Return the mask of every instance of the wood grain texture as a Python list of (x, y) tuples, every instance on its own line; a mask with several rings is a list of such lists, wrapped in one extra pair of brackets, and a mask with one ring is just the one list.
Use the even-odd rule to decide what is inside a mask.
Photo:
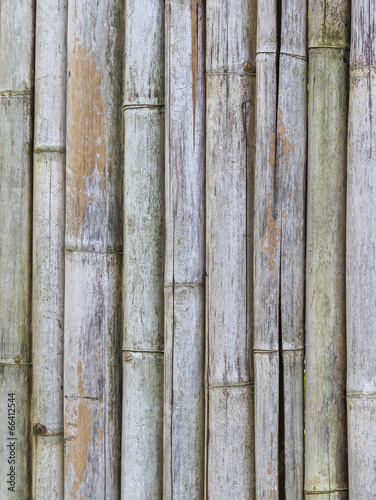
[(163, 284), (164, 250), (164, 34), (164, 1), (126, 1), (125, 23), (124, 150), (124, 260), (123, 283), (124, 312), (123, 363), (122, 498), (153, 499), (163, 499), (163, 400), (164, 300)]
[[(2, 285), (0, 289), (0, 431), (1, 442), (0, 453), (0, 497), (5, 500), (16, 497), (21, 500), (29, 499), (31, 493), (30, 458), (30, 431), (31, 333), (31, 243), (32, 177), (33, 92), (34, 30), (34, 2), (30, 0), (19, 2), (0, 0), (0, 113), (1, 119), (0, 140), (0, 277)], [(8, 394), (15, 393), (15, 426), (14, 435), (10, 434), (8, 417)], [(15, 463), (9, 463), (12, 442), (8, 437), (18, 438), (14, 443)], [(15, 484), (10, 483), (11, 466), (15, 468)]]
[(166, 5), (166, 186), (165, 314), (164, 449), (164, 486), (163, 499), (202, 499), (204, 494), (204, 296), (205, 253), (204, 214), (205, 117), (204, 32), (205, 15), (203, 1), (184, 2), (180, 0), (167, 0)]
[(65, 322), (64, 357), (64, 387), (65, 405), (64, 422), (65, 444), (65, 498), (94, 498), (100, 500), (120, 497), (121, 439), (121, 340), (122, 334), (121, 279), (123, 226), (122, 201), (122, 96), (123, 2), (115, 0), (100, 2), (87, 0), (69, 2), (68, 11), (67, 163), (66, 196)]
[(53, 499), (60, 500), (64, 497), (64, 483), (63, 460), (64, 453), (63, 430), (63, 360), (64, 270), (65, 190), (65, 135), (66, 57), (67, 1), (52, 2), (45, 0), (38, 2), (36, 14), (34, 156), (33, 239), (33, 313), (32, 318), (33, 340), (33, 386), (32, 425), (34, 433), (33, 452), (33, 496), (41, 500)]
[(346, 182), (347, 109), (348, 105), (348, 55), (347, 51), (349, 32), (347, 21), (349, 12), (349, 2), (328, 2), (325, 11), (320, 2), (309, 2), (309, 69), (309, 117), (307, 211), (306, 342), (306, 427), (305, 482), (306, 498), (310, 499), (319, 493), (322, 499), (337, 498), (344, 499), (348, 497), (346, 405), (345, 398), (346, 371), (345, 280)]
[(367, 500), (372, 499), (375, 495), (376, 467), (376, 432), (375, 421), (376, 417), (375, 340), (375, 307), (374, 300), (376, 287), (375, 258), (375, 235), (372, 229), (376, 223), (374, 195), (376, 189), (375, 162), (375, 146), (376, 142), (374, 120), (376, 89), (376, 34), (375, 30), (376, 12), (372, 3), (366, 0), (357, 0), (352, 3), (352, 28), (350, 62), (350, 92), (349, 115), (348, 156), (347, 227), (347, 293), (346, 297), (347, 311), (347, 392), (349, 455), (349, 499), (361, 498)]

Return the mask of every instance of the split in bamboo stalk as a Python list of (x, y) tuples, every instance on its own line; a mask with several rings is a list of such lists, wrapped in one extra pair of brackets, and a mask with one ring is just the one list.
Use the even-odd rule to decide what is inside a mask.
[(31, 496), (30, 416), (31, 350), (31, 248), (32, 178), (33, 85), (34, 39), (34, 0), (18, 2), (11, 0), (0, 0), (0, 7), (0, 172), (0, 311), (0, 436), (2, 440), (0, 450), (0, 496), (1, 500), (14, 499), (25, 500)]
[(348, 494), (346, 410), (345, 391), (346, 380), (345, 283), (346, 163), (348, 85), (348, 55), (350, 2), (345, 0), (338, 2), (333, 0), (323, 3), (316, 0), (310, 0), (309, 5), (309, 113), (307, 219), (306, 350), (306, 411), (305, 490), (307, 499), (347, 499)]
[(120, 497), (121, 431), (121, 338), (122, 334), (121, 289), (122, 242), (123, 238), (122, 197), (122, 49), (123, 45), (122, 0), (107, 0), (99, 2), (71, 0), (68, 9), (67, 161), (66, 198), (65, 318), (64, 364), (65, 428), (65, 497), (102, 500)]
[(124, 299), (123, 380), (122, 498), (129, 498), (141, 500), (162, 499), (163, 489), (163, 354), (164, 345), (163, 314), (164, 301), (163, 286), (164, 242), (164, 1), (132, 0), (126, 3), (125, 38), (124, 145), (125, 152), (124, 163), (124, 266), (123, 295)]
[(376, 294), (375, 245), (376, 241), (374, 229), (376, 225), (375, 193), (376, 189), (375, 154), (376, 134), (374, 122), (376, 114), (376, 12), (374, 3), (369, 0), (354, 0), (352, 4), (352, 34), (350, 60), (350, 90), (348, 152), (347, 237), (347, 389), (349, 470), (349, 499), (372, 500), (375, 496), (376, 472), (376, 420), (375, 333), (376, 317), (375, 298)]
[(205, 146), (204, 87), (205, 83), (204, 66), (204, 3), (200, 0), (185, 2), (178, 0), (167, 0), (166, 5), (166, 80), (167, 111), (166, 116), (166, 245), (165, 280), (165, 370), (164, 471), (164, 496), (166, 500), (178, 499), (201, 500), (204, 495), (204, 278), (205, 270), (204, 247), (204, 174)]
[(207, 126), (206, 184), (207, 272), (206, 306), (207, 314), (207, 468), (207, 499), (232, 498), (248, 500), (255, 498), (252, 339), (250, 309), (251, 249), (249, 234), (251, 228), (249, 211), (252, 186), (251, 171), (254, 167), (255, 115), (255, 83), (256, 6), (253, 0), (207, 0), (207, 54), (206, 58)]

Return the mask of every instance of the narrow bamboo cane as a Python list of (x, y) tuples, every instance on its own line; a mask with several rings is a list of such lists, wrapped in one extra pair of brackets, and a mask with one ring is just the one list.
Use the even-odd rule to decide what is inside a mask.
[(305, 489), (307, 499), (348, 499), (345, 383), (346, 385), (345, 287), (346, 159), (348, 76), (349, 2), (310, 0), (309, 7), (309, 115), (307, 223), (306, 346), (306, 414)]
[(15, 2), (11, 0), (0, 0), (0, 114), (1, 118), (0, 135), (0, 302), (0, 434), (1, 441), (0, 454), (0, 498), (26, 500), (31, 494), (30, 432), (29, 425), (30, 419), (31, 345), (31, 243), (32, 183), (32, 144), (34, 33), (34, 1)]
[(283, 0), (281, 4), (280, 52), (279, 59), (277, 127), (277, 153), (278, 187), (281, 214), (280, 239), (281, 264), (280, 273), (280, 341), (281, 350), (280, 395), (281, 401), (280, 408), (284, 413), (279, 418), (281, 431), (283, 426), (283, 441), (279, 457), (280, 469), (279, 474), (280, 490), (284, 488), (285, 499), (302, 500), (304, 495), (304, 387), (303, 379), (304, 365), (304, 311), (305, 261), (306, 158), (307, 140), (307, 55), (306, 50), (307, 18), (307, 0)]
[(120, 498), (121, 436), (121, 347), (122, 325), (121, 296), (122, 232), (122, 81), (123, 13), (121, 0), (107, 0), (99, 2), (71, 0), (68, 9), (67, 157), (66, 204), (65, 316), (64, 369), (65, 421), (65, 498), (103, 499)]
[(255, 113), (255, 69), (256, 13), (255, 2), (248, 0), (207, 0), (207, 55), (206, 60), (207, 80), (207, 139), (206, 172), (207, 282), (206, 295), (207, 325), (207, 499), (226, 498), (255, 499), (252, 339), (251, 324), (249, 316), (250, 300), (247, 287), (252, 269), (249, 254), (249, 226), (248, 199), (251, 195), (251, 171), (254, 167)]
[(33, 497), (39, 500), (64, 499), (64, 487), (63, 458), (64, 454), (63, 431), (63, 335), (64, 291), (64, 237), (65, 215), (65, 117), (67, 1), (42, 0), (37, 3), (36, 20), (35, 77), (35, 106), (33, 232), (33, 391), (32, 422), (34, 434), (33, 453)]
[(256, 78), (257, 106), (255, 184), (254, 259), (254, 358), (255, 380), (255, 412), (256, 498), (279, 498), (278, 478), (279, 472), (278, 458), (279, 450), (279, 339), (280, 317), (280, 244), (282, 216), (277, 186), (278, 178), (276, 160), (277, 59), (278, 41), (277, 0), (258, 0), (257, 32)]
[(376, 37), (375, 27), (376, 15), (375, 5), (369, 0), (355, 0), (352, 4), (352, 33), (350, 63), (350, 100), (349, 107), (347, 225), (347, 347), (348, 360), (347, 391), (349, 436), (349, 499), (372, 500), (375, 496), (376, 472), (376, 382), (375, 330), (376, 320), (375, 296), (376, 292), (375, 251), (375, 234), (374, 230), (376, 222), (375, 197), (376, 182), (375, 167), (375, 152), (376, 136), (373, 122), (376, 109)]
[(132, 0), (126, 3), (125, 30), (125, 84), (124, 101), (125, 155), (124, 201), (125, 209), (124, 232), (124, 285), (123, 392), (122, 497), (141, 500), (162, 499), (163, 473), (163, 352), (164, 347), (163, 312), (164, 303), (163, 284), (164, 244), (164, 1)]
[(204, 111), (204, 24), (205, 20), (204, 3), (200, 0), (185, 2), (178, 0), (167, 0), (166, 5), (166, 97), (167, 108), (166, 117), (166, 244), (165, 281), (165, 383), (164, 458), (164, 499), (202, 500), (204, 493), (204, 282), (205, 276), (204, 241), (204, 166), (205, 162)]

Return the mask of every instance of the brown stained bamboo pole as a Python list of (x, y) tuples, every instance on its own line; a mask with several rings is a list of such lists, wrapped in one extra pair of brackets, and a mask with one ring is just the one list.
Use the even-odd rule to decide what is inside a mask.
[(64, 379), (65, 411), (64, 415), (65, 451), (65, 498), (80, 498), (102, 500), (120, 497), (121, 440), (121, 339), (122, 335), (121, 278), (123, 228), (122, 205), (122, 96), (123, 1), (119, 0), (106, 0), (99, 2), (88, 0), (71, 0), (68, 9), (67, 155), (66, 204), (65, 314)]
[(248, 199), (251, 195), (251, 171), (254, 167), (255, 113), (255, 70), (256, 14), (255, 2), (247, 0), (207, 0), (207, 13), (206, 69), (207, 113), (206, 183), (207, 233), (206, 243), (207, 267), (206, 309), (207, 339), (207, 474), (206, 499), (220, 498), (255, 499), (254, 453), (254, 437), (252, 339), (249, 290), (247, 286), (252, 272), (249, 239), (249, 225)]
[(124, 198), (125, 213), (124, 222), (124, 278), (123, 283), (124, 305), (123, 369), (122, 497), (141, 500), (162, 499), (163, 485), (163, 384), (164, 314), (163, 272), (164, 260), (164, 1), (132, 0), (126, 2), (125, 37), (124, 146), (125, 151)]
[(1, 118), (0, 135), (0, 302), (0, 436), (0, 498), (26, 500), (31, 495), (30, 430), (31, 334), (31, 237), (32, 189), (32, 161), (34, 54), (34, 2), (30, 0), (15, 3), (11, 0), (0, 0), (0, 114)]
[(205, 20), (204, 3), (200, 0), (185, 2), (178, 0), (167, 0), (166, 5), (166, 134), (166, 250), (165, 277), (165, 345), (164, 480), (163, 499), (202, 500), (204, 493), (204, 302), (205, 257), (204, 210), (205, 121), (204, 26)]
[(348, 89), (348, 56), (350, 3), (346, 0), (321, 2), (317, 0), (310, 0), (309, 5), (309, 117), (307, 211), (306, 340), (306, 411), (305, 490), (307, 499), (348, 499), (346, 408), (345, 394), (346, 378), (345, 282), (346, 160)]
[(64, 482), (63, 461), (64, 453), (63, 430), (63, 333), (64, 311), (64, 240), (65, 218), (65, 133), (67, 0), (41, 0), (37, 2), (36, 19), (35, 84), (34, 172), (33, 227), (33, 384), (32, 426), (34, 434), (33, 451), (33, 498), (40, 500), (62, 500), (64, 496)]
[(375, 30), (376, 12), (374, 3), (367, 0), (353, 0), (352, 5), (352, 18), (351, 31), (349, 127), (348, 144), (347, 239), (347, 389), (349, 469), (349, 500), (372, 500), (375, 496), (376, 472), (376, 376), (375, 341), (376, 309), (374, 304), (376, 289), (375, 256), (375, 190), (376, 186), (375, 165), (375, 147), (376, 141), (374, 121), (376, 110), (376, 35)]
[(257, 105), (255, 181), (254, 260), (254, 358), (255, 380), (255, 412), (256, 498), (279, 498), (278, 478), (279, 474), (278, 458), (279, 450), (279, 309), (280, 269), (280, 243), (282, 216), (277, 185), (276, 147), (277, 101), (277, 65), (278, 37), (277, 0), (258, 0), (257, 32), (256, 79)]
[(280, 50), (279, 61), (277, 127), (277, 152), (278, 188), (280, 199), (281, 222), (280, 229), (280, 257), (281, 261), (280, 276), (280, 342), (282, 359), (280, 396), (283, 415), (280, 415), (280, 425), (283, 430), (284, 441), (279, 458), (282, 469), (279, 473), (280, 490), (284, 488), (285, 499), (303, 500), (304, 494), (304, 326), (305, 258), (306, 161), (307, 137), (307, 59), (306, 46), (307, 24), (307, 0), (283, 0), (281, 4)]

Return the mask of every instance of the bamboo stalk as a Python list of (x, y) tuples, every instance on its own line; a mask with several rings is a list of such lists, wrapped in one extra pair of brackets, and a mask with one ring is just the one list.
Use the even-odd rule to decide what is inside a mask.
[(73, 0), (69, 2), (68, 13), (67, 152), (65, 298), (64, 384), (65, 406), (65, 498), (111, 499), (120, 497), (121, 413), (121, 346), (122, 324), (121, 298), (122, 232), (122, 111), (121, 107), (122, 89), (122, 0), (109, 0), (98, 2)]
[(346, 162), (348, 75), (349, 2), (332, 0), (324, 4), (315, 0), (309, 3), (309, 90), (310, 94), (309, 119), (307, 227), (306, 342), (306, 427), (305, 481), (306, 499), (348, 499), (345, 385), (346, 381), (345, 280)]
[(125, 32), (125, 81), (124, 104), (125, 152), (124, 204), (125, 208), (124, 233), (124, 282), (123, 395), (122, 498), (132, 498), (140, 500), (162, 499), (163, 481), (163, 358), (164, 340), (163, 317), (164, 200), (164, 1), (151, 2), (147, 0), (133, 0), (126, 3)]
[(0, 496), (3, 500), (16, 498), (21, 500), (30, 498), (31, 489), (30, 462), (30, 434), (29, 421), (31, 368), (31, 245), (32, 179), (32, 145), (34, 33), (34, 2), (30, 0), (15, 3), (11, 0), (0, 0), (0, 114), (1, 118), (0, 135), (0, 298), (0, 430), (1, 443), (0, 452)]
[(279, 62), (277, 128), (277, 146), (278, 192), (280, 199), (281, 224), (280, 229), (280, 326), (281, 369), (280, 374), (280, 408), (283, 414), (279, 416), (281, 431), (283, 426), (283, 442), (279, 457), (280, 465), (279, 477), (280, 489), (287, 499), (302, 500), (304, 495), (304, 385), (303, 381), (304, 363), (304, 302), (305, 280), (305, 219), (307, 120), (307, 55), (306, 50), (307, 18), (307, 0), (284, 0), (281, 5), (281, 34)]
[(375, 311), (374, 300), (376, 288), (375, 257), (375, 233), (371, 228), (375, 228), (375, 196), (376, 178), (374, 170), (375, 164), (375, 128), (373, 124), (375, 110), (376, 76), (375, 62), (376, 58), (375, 7), (373, 3), (367, 0), (355, 0), (352, 4), (352, 32), (350, 62), (350, 101), (349, 106), (347, 224), (347, 344), (348, 367), (347, 378), (347, 394), (349, 454), (349, 499), (354, 500), (359, 498), (369, 500), (375, 497), (376, 467), (376, 434), (375, 419), (376, 415), (375, 354)]
[(205, 269), (204, 246), (204, 172), (205, 150), (204, 47), (204, 6), (202, 1), (182, 2), (178, 0), (167, 0), (166, 5), (166, 93), (167, 98), (166, 127), (166, 251), (165, 274), (165, 341), (164, 486), (163, 499), (202, 500), (204, 493), (204, 277)]
[(250, 278), (251, 266), (249, 239), (249, 199), (251, 195), (251, 170), (254, 164), (255, 74), (256, 11), (255, 2), (247, 0), (208, 0), (207, 5), (207, 115), (206, 119), (207, 133), (206, 177), (207, 277), (206, 301), (207, 311), (207, 488), (206, 498), (211, 499), (226, 498), (255, 499), (254, 450), (253, 378), (251, 320), (249, 316), (250, 299), (248, 286)]
[(33, 497), (39, 500), (64, 499), (64, 482), (63, 461), (64, 453), (63, 430), (63, 332), (64, 310), (64, 236), (65, 214), (65, 117), (67, 1), (38, 1), (36, 15), (35, 97), (34, 171), (33, 238), (33, 389), (32, 423), (34, 433), (33, 454)]

